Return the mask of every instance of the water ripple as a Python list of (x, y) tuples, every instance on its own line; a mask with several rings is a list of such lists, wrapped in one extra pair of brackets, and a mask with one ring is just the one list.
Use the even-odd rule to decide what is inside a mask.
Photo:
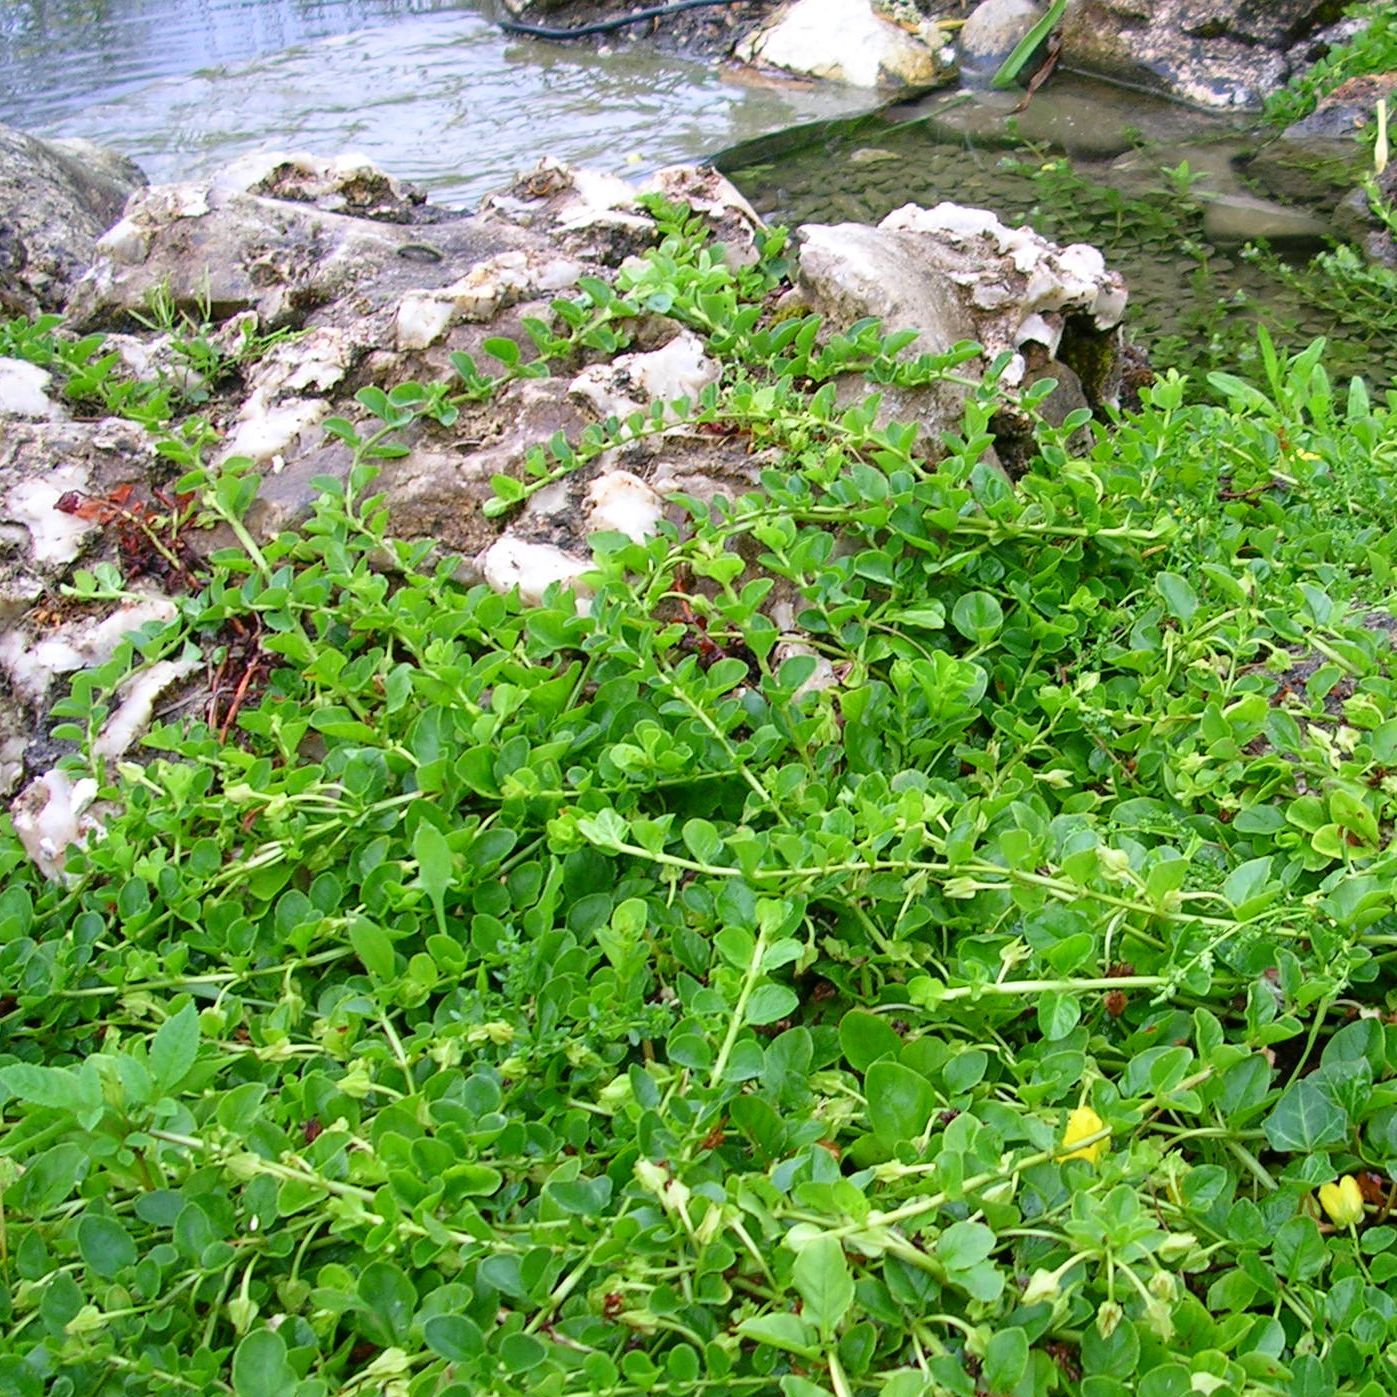
[(45, 5), (42, 0), (12, 0), (0, 9), (0, 95), (0, 119), (48, 134), (86, 137), (123, 150), (157, 180), (191, 176), (253, 149), (359, 150), (398, 174), (430, 186), (442, 202), (469, 203), (547, 153), (612, 169), (645, 168), (708, 154), (735, 142), (794, 123), (866, 108), (870, 95), (836, 87), (807, 90), (735, 84), (707, 65), (622, 43), (610, 52), (507, 37), (480, 15), (479, 8), (425, 0), (97, 0), (97, 9)]

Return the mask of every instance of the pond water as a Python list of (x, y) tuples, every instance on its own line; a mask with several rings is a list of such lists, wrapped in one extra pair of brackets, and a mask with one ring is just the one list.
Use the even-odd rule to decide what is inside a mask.
[[(930, 206), (944, 200), (992, 209), (1009, 224), (1028, 223), (1059, 242), (1086, 241), (1099, 245), (1130, 287), (1129, 329), (1149, 346), (1155, 366), (1246, 368), (1256, 357), (1255, 324), (1264, 321), (1284, 344), (1302, 345), (1323, 334), (1331, 346), (1325, 362), (1335, 374), (1361, 373), (1380, 387), (1393, 381), (1390, 343), (1382, 344), (1366, 314), (1351, 318), (1333, 302), (1326, 276), (1310, 264), (1327, 242), (1333, 201), (1346, 182), (1328, 186), (1322, 177), (1285, 195), (1302, 206), (1288, 209), (1259, 181), (1253, 157), (1267, 140), (1235, 117), (1216, 117), (1072, 75), (1058, 74), (1019, 112), (1020, 94), (937, 94), (858, 119), (823, 123), (750, 142), (721, 154), (715, 163), (775, 222), (875, 222), (909, 201)], [(1268, 253), (1248, 248), (1248, 237), (1270, 234), (1275, 238)]]
[(0, 0), (0, 121), (43, 135), (84, 136), (130, 154), (156, 182), (198, 174), (256, 148), (363, 152), (395, 174), (431, 187), (438, 203), (469, 204), (545, 154), (613, 169), (651, 169), (672, 161), (701, 158), (735, 142), (811, 119), (869, 109), (870, 94), (833, 85), (807, 88), (739, 83), (705, 62), (658, 54), (643, 45), (619, 42), (609, 51), (507, 36), (490, 22), (488, 4), (445, 0)]

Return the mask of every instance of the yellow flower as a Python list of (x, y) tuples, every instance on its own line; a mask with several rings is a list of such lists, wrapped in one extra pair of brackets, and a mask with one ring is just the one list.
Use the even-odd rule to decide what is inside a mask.
[(1068, 1152), (1060, 1155), (1060, 1159), (1083, 1158), (1094, 1165), (1108, 1149), (1108, 1138), (1102, 1138), (1080, 1148), (1071, 1148), (1080, 1142), (1099, 1133), (1106, 1127), (1101, 1117), (1090, 1107), (1078, 1107), (1069, 1114), (1063, 1145)]
[(1341, 1227), (1355, 1226), (1364, 1217), (1364, 1202), (1358, 1182), (1352, 1175), (1344, 1175), (1335, 1183), (1324, 1184), (1317, 1190), (1320, 1204), (1333, 1223)]

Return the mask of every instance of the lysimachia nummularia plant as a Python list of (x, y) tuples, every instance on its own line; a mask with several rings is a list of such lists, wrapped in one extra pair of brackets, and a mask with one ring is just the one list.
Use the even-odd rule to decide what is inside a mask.
[[(1379, 1397), (1397, 1388), (1394, 814), (1397, 804), (1395, 405), (1325, 375), (1322, 344), (1290, 356), (1263, 342), (1264, 379), (1158, 380), (1138, 413), (1047, 427), (1015, 485), (985, 461), (997, 387), (967, 388), (964, 426), (933, 465), (913, 432), (834, 400), (839, 372), (926, 383), (954, 375), (972, 351), (914, 362), (868, 325), (842, 335), (771, 317), (781, 249), (736, 275), (679, 216), (629, 283), (585, 290), (494, 378), (461, 358), (458, 382), (365, 393), (363, 421), (331, 423), (358, 460), (302, 530), (259, 545), (242, 524), (254, 478), (202, 468), (198, 432), (165, 438), (193, 513), (232, 529), (177, 618), (78, 679), (58, 712), (73, 774), (98, 781), (106, 829), (46, 883), (6, 831), (0, 852), (0, 1393), (455, 1397), (873, 1397)], [(708, 505), (689, 499), (649, 543), (596, 535), (587, 606), (557, 588), (537, 607), (461, 582), (456, 561), (392, 539), (371, 479), (403, 426), (434, 432), (509, 376), (623, 342), (638, 313), (668, 315), (695, 329), (725, 361), (723, 382), (669, 417), (756, 443), (770, 462), (757, 490)], [(228, 725), (170, 718), (114, 765), (91, 742), (134, 668), (257, 633), (264, 674)], [(656, 423), (644, 416), (535, 453), (527, 478), (500, 482), (497, 513)], [(75, 579), (78, 599), (120, 593), (110, 567)]]

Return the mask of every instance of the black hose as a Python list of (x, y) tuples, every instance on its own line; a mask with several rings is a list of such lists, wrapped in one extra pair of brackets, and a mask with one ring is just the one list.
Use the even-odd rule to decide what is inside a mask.
[(639, 10), (620, 17), (568, 28), (553, 27), (529, 24), (513, 19), (499, 19), (495, 22), (506, 32), (551, 40), (565, 40), (596, 34), (611, 32), (648, 19), (659, 18), (691, 9), (717, 5), (738, 3), (738, 0), (676, 0), (672, 3)]

